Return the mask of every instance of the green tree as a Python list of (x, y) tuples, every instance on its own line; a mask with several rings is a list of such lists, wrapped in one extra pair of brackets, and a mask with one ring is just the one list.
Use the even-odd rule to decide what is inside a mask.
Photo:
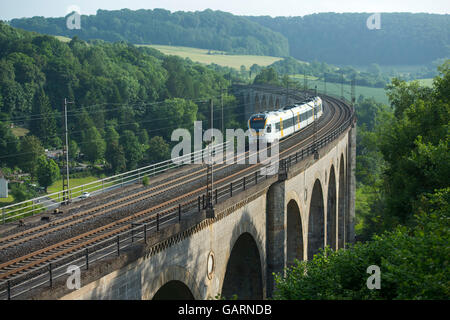
[(154, 163), (162, 161), (168, 160), (170, 156), (170, 153), (169, 146), (163, 138), (159, 136), (156, 136), (149, 140), (149, 148), (147, 151), (147, 157), (150, 162)]
[(40, 141), (37, 137), (30, 135), (32, 136), (26, 136), (21, 138), (20, 145), (20, 152), (19, 165), (24, 171), (29, 173), (35, 177), (36, 175), (36, 170), (38, 163), (38, 158), (44, 155), (44, 149)]
[(106, 131), (105, 135), (105, 139), (107, 143), (118, 142), (120, 137), (119, 133), (117, 132), (113, 126), (108, 126), (105, 131)]
[(120, 144), (123, 148), (125, 153), (125, 157), (127, 161), (127, 169), (130, 170), (135, 169), (139, 163), (143, 158), (143, 146), (139, 143), (138, 139), (132, 131), (126, 130), (122, 134), (120, 140)]
[(164, 100), (164, 104), (153, 105), (149, 111), (148, 119), (152, 119), (155, 128), (159, 128), (158, 133), (160, 136), (169, 141), (173, 130), (180, 128), (192, 129), (194, 121), (197, 119), (197, 114), (198, 108), (196, 104), (191, 101), (179, 98), (178, 98)]
[(54, 160), (48, 159), (44, 156), (40, 156), (38, 159), (37, 170), (37, 178), (40, 186), (45, 188), (46, 193), (47, 192), (47, 188), (60, 178), (60, 169)]
[(83, 152), (92, 163), (103, 158), (105, 153), (106, 145), (105, 141), (104, 141), (99, 132), (95, 126), (93, 126), (87, 130), (86, 134), (84, 139), (82, 148)]
[(148, 145), (149, 139), (149, 137), (147, 131), (148, 130), (142, 129), (139, 132), (139, 138), (138, 138), (140, 143), (143, 145)]
[(50, 143), (56, 134), (56, 123), (53, 112), (51, 108), (50, 101), (43, 89), (37, 92), (34, 99), (31, 119), (30, 124), (30, 131), (42, 141), (45, 146), (49, 146)]
[(105, 156), (106, 160), (109, 164), (113, 173), (117, 174), (126, 170), (126, 161), (124, 149), (120, 144), (119, 146), (119, 142), (115, 140), (110, 141), (112, 142), (108, 142), (106, 151)]
[(75, 140), (71, 140), (69, 144), (69, 156), (72, 160), (76, 160), (78, 158), (80, 150), (76, 141)]
[(16, 203), (25, 201), (32, 198), (33, 194), (29, 191), (24, 183), (16, 183), (11, 185), (11, 195), (13, 196), (14, 200)]
[(255, 78), (254, 80), (254, 84), (263, 84), (278, 85), (280, 84), (278, 74), (273, 67), (269, 67), (268, 68), (264, 68)]
[(19, 159), (21, 155), (18, 155), (19, 151), (19, 141), (13, 133), (7, 123), (0, 122), (0, 165), (6, 165), (12, 167), (17, 164), (17, 159)]
[(387, 203), (386, 216), (396, 217), (400, 223), (405, 223), (411, 218), (411, 214), (421, 194), (430, 193), (435, 189), (447, 187), (450, 180), (450, 172), (448, 166), (450, 162), (448, 125), (450, 121), (450, 109), (449, 96), (445, 95), (450, 85), (450, 63), (446, 63), (440, 70), (440, 75), (434, 81), (440, 85), (432, 87), (430, 94), (423, 96), (424, 90), (414, 85), (408, 85), (401, 81), (395, 81), (391, 87), (389, 95), (395, 107), (395, 117), (383, 124), (380, 129), (379, 146), (384, 158), (388, 165), (384, 173), (385, 177), (385, 191)]

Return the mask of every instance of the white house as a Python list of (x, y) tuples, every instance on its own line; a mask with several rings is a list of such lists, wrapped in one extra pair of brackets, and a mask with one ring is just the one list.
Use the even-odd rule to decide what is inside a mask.
[(4, 176), (0, 174), (0, 198), (8, 198), (8, 181)]

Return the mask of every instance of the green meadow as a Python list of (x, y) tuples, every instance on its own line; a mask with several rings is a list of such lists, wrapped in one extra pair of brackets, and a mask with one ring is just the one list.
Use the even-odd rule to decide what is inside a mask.
[[(388, 99), (385, 92), (384, 88), (377, 88), (361, 86), (355, 86), (355, 96), (357, 100), (360, 95), (362, 95), (367, 98), (372, 97), (378, 102), (388, 104)], [(326, 93), (341, 96), (341, 84), (328, 82), (326, 84)], [(325, 92), (325, 87), (324, 82), (310, 77), (307, 83), (309, 89), (314, 89), (316, 85), (319, 92)], [(347, 100), (351, 100), (351, 85), (344, 84), (343, 89), (344, 96)], [(304, 82), (303, 76), (298, 75), (291, 77), (298, 81), (301, 86)]]

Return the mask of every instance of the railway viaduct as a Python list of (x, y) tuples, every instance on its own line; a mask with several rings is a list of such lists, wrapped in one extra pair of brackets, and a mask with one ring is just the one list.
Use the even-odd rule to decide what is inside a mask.
[(251, 115), (268, 110), (276, 110), (283, 106), (291, 104), (295, 102), (294, 97), (286, 93), (271, 90), (265, 86), (260, 86), (256, 85), (250, 86), (243, 86), (235, 85), (233, 88), (235, 95), (240, 97), (241, 101), (244, 106), (245, 118), (246, 119), (250, 118)]
[[(243, 191), (215, 205), (215, 218), (207, 218), (204, 211), (184, 218), (178, 223), (161, 230), (149, 238), (147, 242), (139, 241), (116, 257), (104, 261), (85, 270), (81, 270), (81, 289), (68, 290), (65, 281), (54, 285), (52, 289), (44, 289), (31, 295), (32, 299), (213, 299), (219, 294), (229, 299), (234, 293), (241, 299), (263, 299), (271, 296), (274, 289), (273, 272), (283, 272), (284, 268), (293, 264), (295, 259), (304, 260), (311, 259), (324, 245), (336, 249), (344, 248), (345, 244), (354, 240), (355, 164), (356, 130), (355, 120), (353, 117), (344, 128), (318, 148), (317, 153), (296, 154), (296, 159), (281, 169), (277, 175), (269, 176), (263, 181), (248, 187)], [(246, 112), (252, 113), (267, 102), (267, 108), (286, 103), (286, 96), (263, 93), (252, 87), (246, 88), (239, 88), (246, 105)]]

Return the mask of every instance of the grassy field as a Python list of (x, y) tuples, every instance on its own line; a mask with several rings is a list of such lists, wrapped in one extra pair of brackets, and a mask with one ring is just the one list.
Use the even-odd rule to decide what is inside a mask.
[[(388, 99), (385, 92), (384, 88), (376, 88), (361, 86), (355, 86), (355, 96), (357, 100), (360, 95), (362, 95), (366, 98), (373, 97), (376, 101), (381, 103), (388, 104)], [(326, 83), (326, 89), (327, 93), (336, 95), (341, 96), (341, 84), (333, 83)], [(316, 85), (319, 92), (324, 92), (324, 82), (316, 80), (308, 79), (308, 88), (313, 89)], [(351, 100), (351, 86), (344, 84), (344, 95), (347, 100)], [(303, 76), (292, 76), (302, 85), (303, 85)]]
[(222, 52), (214, 50), (211, 50), (212, 53), (220, 53), (218, 54), (208, 54), (209, 50), (185, 47), (158, 45), (140, 45), (151, 47), (158, 50), (167, 55), (175, 55), (184, 58), (189, 58), (193, 61), (206, 64), (214, 63), (223, 66), (231, 67), (240, 70), (241, 65), (244, 65), (248, 70), (253, 64), (257, 64), (261, 66), (267, 66), (277, 61), (281, 60), (283, 58), (267, 56), (243, 55), (227, 55)]
[(14, 199), (12, 195), (10, 193), (8, 197), (9, 198), (0, 198), (0, 207), (6, 206), (13, 203)]
[(421, 86), (430, 87), (432, 87), (433, 83), (433, 78), (430, 78), (426, 79), (417, 79), (417, 80)]
[[(71, 198), (75, 198), (79, 196), (84, 192), (88, 192), (91, 193), (95, 191), (103, 188), (107, 188), (121, 183), (121, 181), (117, 179), (113, 181), (110, 180), (106, 182), (100, 183), (94, 183), (86, 187), (89, 189), (79, 188), (71, 192)], [(91, 176), (83, 178), (70, 178), (70, 189), (96, 181), (102, 179), (95, 176)], [(62, 191), (62, 180), (59, 180), (49, 187), (47, 191), (49, 195), (56, 192)], [(61, 196), (56, 195), (49, 197), (55, 200), (61, 201)], [(126, 178), (124, 181), (127, 182)]]
[(55, 36), (56, 38), (62, 42), (70, 42), (71, 40), (72, 39), (67, 37), (61, 36)]
[(26, 135), (27, 133), (28, 135), (29, 130), (25, 128), (17, 127), (15, 127), (11, 129), (12, 133), (17, 137), (21, 137)]
[[(94, 181), (99, 180), (99, 178), (94, 176), (90, 176), (88, 177), (80, 178), (76, 178), (70, 179), (70, 188), (72, 188), (89, 183)], [(59, 180), (49, 187), (48, 188), (47, 192), (50, 194), (57, 192), (62, 191), (62, 180)], [(72, 196), (77, 196), (82, 193), (81, 188), (79, 193), (78, 191), (77, 194)], [(93, 189), (88, 191), (90, 192), (94, 191), (94, 187)], [(56, 197), (51, 197), (54, 198)]]

